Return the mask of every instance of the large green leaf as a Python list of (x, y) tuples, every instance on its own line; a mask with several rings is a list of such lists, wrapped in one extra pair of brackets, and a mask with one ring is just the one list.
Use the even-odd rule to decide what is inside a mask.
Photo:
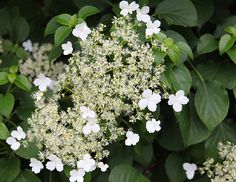
[(24, 90), (29, 92), (30, 91), (32, 86), (31, 87), (31, 83), (28, 81), (27, 77), (26, 77), (23, 75), (17, 75), (16, 80), (15, 78), (14, 84), (18, 87)]
[(177, 115), (179, 126), (180, 124), (180, 129), (183, 139), (185, 146), (188, 146), (202, 142), (204, 140), (209, 137), (211, 133), (210, 132), (202, 122), (198, 116), (196, 112), (195, 105), (194, 107), (193, 97), (190, 97), (190, 101), (187, 106), (183, 107), (183, 110)]
[(193, 4), (190, 0), (174, 0), (176, 1), (170, 0), (163, 0), (158, 6), (156, 10), (157, 14), (162, 18), (166, 20), (168, 24), (178, 25), (185, 26), (190, 26), (190, 27), (199, 25), (198, 24), (198, 18), (196, 9)]
[(91, 16), (96, 14), (100, 12), (101, 11), (97, 8), (93, 6), (85, 6), (79, 10), (78, 14), (78, 18), (86, 19), (88, 16)]
[(0, 72), (0, 85), (3, 85), (9, 82), (7, 74), (8, 76), (8, 73), (6, 72)]
[(23, 158), (28, 159), (33, 158), (37, 158), (37, 157), (39, 153), (39, 151), (36, 145), (36, 142), (30, 142), (25, 148), (22, 144), (21, 147), (17, 150), (15, 152), (16, 154)]
[(11, 158), (7, 159), (9, 158), (2, 158), (0, 161), (0, 178), (1, 182), (12, 182), (18, 175), (20, 171), (20, 163), (19, 159), (12, 157)]
[(229, 100), (227, 92), (225, 89), (218, 85), (213, 82), (213, 83), (206, 82), (198, 87), (197, 90), (195, 97), (195, 104), (197, 112), (202, 121), (209, 130), (212, 130), (223, 121), (226, 116), (228, 112), (229, 104)]
[(11, 32), (10, 30), (12, 38), (15, 42), (19, 42), (24, 41), (27, 37), (29, 33), (29, 25), (25, 18), (24, 18), (20, 16), (16, 18), (15, 18), (12, 23), (11, 26)]
[(21, 172), (13, 182), (41, 182), (41, 181), (34, 173), (29, 170), (25, 170)]
[(58, 28), (55, 33), (54, 37), (54, 41), (57, 46), (61, 44), (65, 39), (66, 38), (68, 37), (72, 30), (67, 26), (62, 26)]
[(209, 34), (205, 34), (201, 36), (197, 46), (197, 51), (199, 55), (207, 53), (212, 52), (218, 48), (218, 43), (215, 39), (213, 35)]
[(193, 60), (193, 55), (192, 50), (188, 44), (184, 42), (180, 41), (176, 42), (176, 44), (179, 48), (181, 51), (181, 53), (184, 53), (188, 56)]
[(44, 36), (46, 36), (55, 32), (57, 29), (58, 27), (59, 29), (60, 25), (58, 22), (57, 24), (56, 17), (55, 17), (51, 19), (48, 23), (45, 30)]
[(7, 93), (5, 96), (1, 94), (0, 95), (0, 113), (6, 117), (10, 117), (9, 116), (13, 109), (15, 100), (13, 95), (11, 93)]
[(4, 123), (0, 122), (0, 139), (5, 140), (9, 137), (10, 133), (9, 135), (9, 130), (8, 129)]
[(149, 165), (152, 159), (153, 155), (153, 148), (151, 144), (147, 145), (145, 145), (141, 143), (139, 145), (138, 143), (135, 147), (135, 160), (142, 164), (142, 165), (147, 166)]
[(72, 16), (66, 13), (62, 13), (64, 14), (57, 15), (55, 18), (56, 22), (62, 25), (69, 25), (70, 21), (72, 17)]
[(236, 39), (230, 35), (228, 34), (226, 34), (222, 36), (219, 43), (219, 50), (221, 55), (230, 49), (233, 45)]
[(148, 178), (147, 178), (144, 176), (142, 174), (132, 167), (128, 165), (124, 164), (120, 165), (119, 165), (114, 168), (113, 169), (110, 174), (109, 177), (109, 182), (149, 182)]

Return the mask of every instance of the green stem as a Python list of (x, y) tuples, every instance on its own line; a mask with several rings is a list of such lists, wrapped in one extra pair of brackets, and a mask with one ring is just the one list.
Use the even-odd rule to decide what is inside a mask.
[(49, 182), (52, 182), (52, 172), (50, 172), (49, 175)]
[(201, 74), (200, 73), (192, 63), (193, 62), (188, 61), (188, 62), (193, 69), (196, 73), (204, 86), (205, 86), (205, 82)]

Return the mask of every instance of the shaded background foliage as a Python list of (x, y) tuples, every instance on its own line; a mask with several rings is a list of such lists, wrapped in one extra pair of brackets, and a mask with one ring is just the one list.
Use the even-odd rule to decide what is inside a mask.
[[(166, 56), (167, 63), (172, 68), (166, 71), (163, 80), (173, 92), (182, 89), (189, 94), (190, 102), (180, 114), (174, 114), (165, 102), (161, 104), (161, 108), (159, 117), (162, 122), (162, 129), (160, 133), (152, 135), (140, 135), (145, 137), (135, 148), (128, 148), (120, 143), (113, 144), (110, 148), (111, 153), (108, 162), (111, 170), (103, 174), (97, 173), (87, 175), (85, 181), (133, 182), (160, 181), (182, 182), (187, 179), (181, 165), (185, 162), (194, 162), (199, 165), (209, 157), (217, 157), (216, 149), (219, 141), (230, 141), (236, 144), (236, 65), (236, 48), (235, 44), (236, 36), (236, 1), (231, 0), (138, 0), (139, 5), (149, 5), (153, 16), (161, 20), (163, 31), (176, 42), (177, 47), (166, 55), (160, 56), (159, 51), (155, 54), (157, 61)], [(18, 65), (18, 60), (26, 57), (26, 52), (20, 47), (23, 41), (30, 39), (34, 42), (54, 42), (54, 36), (44, 36), (45, 28), (52, 17), (63, 13), (76, 14), (83, 6), (90, 5), (96, 6), (102, 12), (85, 19), (89, 26), (94, 27), (100, 22), (108, 25), (114, 15), (119, 14), (118, 1), (90, 0), (11, 0), (0, 2), (0, 37), (10, 40), (4, 44), (4, 50), (9, 52), (0, 55), (2, 62), (0, 66), (1, 71), (0, 104), (0, 158), (0, 182), (23, 181), (69, 181), (66, 177), (67, 172), (58, 174), (44, 171), (37, 177), (28, 169), (28, 158), (35, 153), (32, 146), (29, 151), (19, 150), (14, 154), (5, 143), (10, 130), (16, 125), (21, 125), (27, 128), (25, 121), (34, 108), (30, 95), (34, 89), (18, 71), (11, 65)], [(66, 62), (66, 57), (61, 56), (61, 49), (54, 45), (54, 51), (51, 55), (51, 60), (58, 59)], [(209, 181), (206, 177), (197, 174), (195, 182), (202, 182)], [(9, 90), (7, 84), (16, 86)]]

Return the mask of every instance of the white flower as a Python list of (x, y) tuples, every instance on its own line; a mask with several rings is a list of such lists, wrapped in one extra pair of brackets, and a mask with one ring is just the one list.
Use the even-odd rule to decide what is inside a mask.
[(83, 182), (84, 180), (83, 176), (85, 175), (85, 171), (82, 169), (77, 169), (79, 170), (74, 170), (70, 171), (70, 179), (69, 177), (70, 182)]
[(77, 24), (73, 30), (72, 33), (75, 37), (78, 37), (82, 39), (83, 41), (86, 40), (86, 39), (88, 35), (89, 34), (91, 33), (91, 29), (87, 26), (86, 22), (82, 22), (84, 23)]
[(32, 41), (30, 40), (28, 40), (24, 42), (23, 41), (22, 45), (25, 51), (27, 51), (32, 52), (33, 48)]
[(48, 86), (49, 88), (52, 82), (52, 80), (44, 75), (45, 74), (40, 73), (38, 76), (38, 78), (33, 81), (35, 82), (33, 82), (36, 87), (37, 85), (40, 91), (45, 91), (47, 88)]
[(150, 21), (151, 19), (149, 15), (148, 14), (150, 10), (151, 9), (147, 6), (142, 7), (140, 10), (139, 8), (136, 10), (137, 14), (136, 16), (138, 21), (142, 21), (146, 23)]
[(46, 163), (46, 168), (51, 171), (53, 171), (55, 169), (59, 172), (63, 171), (63, 166), (64, 166), (60, 158), (59, 158), (55, 155), (53, 154), (51, 154), (47, 157), (50, 161)]
[(152, 21), (148, 21), (146, 25), (146, 27), (147, 27), (145, 32), (146, 36), (150, 36), (154, 34), (156, 34), (160, 32), (160, 28), (159, 28), (161, 24), (162, 23), (158, 20), (157, 20), (153, 22)]
[(32, 171), (36, 174), (38, 174), (41, 170), (41, 169), (45, 168), (44, 167), (41, 161), (38, 160), (34, 158), (30, 158), (30, 162), (29, 166), (32, 167)]
[(8, 137), (6, 141), (7, 144), (9, 144), (11, 149), (14, 150), (18, 150), (20, 146), (20, 143), (15, 139), (17, 138), (12, 137)]
[(128, 131), (126, 134), (127, 139), (125, 141), (125, 145), (127, 146), (136, 145), (139, 141), (140, 138), (138, 134), (133, 133), (132, 131)]
[(98, 167), (102, 170), (100, 171), (105, 172), (109, 167), (109, 165), (107, 164), (102, 163), (104, 162), (98, 162)]
[(157, 106), (156, 106), (161, 100), (161, 96), (158, 94), (153, 94), (151, 90), (150, 89), (146, 89), (148, 90), (145, 90), (142, 94), (143, 99), (140, 100), (138, 104), (141, 110), (142, 109), (145, 109), (147, 106), (149, 110), (153, 112), (156, 111)]
[(80, 111), (82, 114), (82, 118), (85, 119), (92, 118), (96, 118), (96, 113), (87, 107), (83, 106), (80, 107)]
[(160, 124), (160, 120), (156, 121), (155, 119), (150, 120), (152, 121), (147, 121), (146, 124), (146, 128), (149, 133), (155, 133), (153, 132), (157, 131), (161, 130)]
[(119, 4), (119, 6), (121, 10), (120, 14), (124, 16), (126, 16), (130, 13), (131, 14), (133, 14), (131, 13), (139, 8), (139, 5), (136, 3), (134, 1), (129, 4), (127, 1), (121, 1)]
[(189, 100), (185, 95), (184, 97), (185, 92), (182, 90), (178, 90), (180, 91), (177, 91), (175, 95), (172, 94), (169, 96), (168, 105), (173, 105), (173, 109), (177, 112), (183, 111), (182, 110), (182, 105), (184, 105), (188, 103), (189, 101)]
[(66, 41), (68, 42), (61, 45), (63, 50), (63, 53), (64, 55), (68, 55), (72, 53), (73, 51), (72, 43), (70, 41)]
[(87, 124), (83, 127), (83, 134), (85, 134), (86, 135), (91, 133), (92, 132), (96, 133), (100, 131), (100, 127), (97, 123), (97, 119), (95, 118), (91, 119), (88, 119), (88, 120)]
[(26, 135), (22, 128), (19, 126), (18, 125), (17, 130), (14, 130), (11, 132), (11, 136), (15, 138), (20, 141), (21, 139), (25, 139)]
[(193, 179), (195, 172), (197, 169), (197, 165), (193, 163), (185, 163), (183, 164), (183, 168), (185, 171), (186, 175), (189, 180)]
[(77, 163), (77, 167), (80, 169), (84, 169), (86, 171), (84, 172), (89, 172), (95, 170), (96, 166), (95, 160), (91, 158), (91, 156), (89, 154), (85, 154), (83, 157), (83, 159), (78, 161)]

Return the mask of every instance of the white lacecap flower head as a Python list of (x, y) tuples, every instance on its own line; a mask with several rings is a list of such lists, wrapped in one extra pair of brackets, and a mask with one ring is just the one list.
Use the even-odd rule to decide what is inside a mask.
[(149, 110), (153, 112), (155, 112), (157, 107), (156, 105), (161, 101), (161, 96), (158, 94), (151, 93), (153, 92), (149, 89), (148, 89), (146, 90), (142, 93), (142, 97), (143, 97), (139, 102), (138, 104), (141, 110), (142, 108), (142, 110), (145, 109), (147, 106)]
[(136, 145), (139, 141), (140, 138), (138, 134), (133, 133), (132, 131), (127, 131), (126, 136), (127, 137), (125, 141), (125, 145), (129, 146), (134, 145)]
[(24, 42), (23, 41), (22, 45), (25, 51), (27, 51), (32, 52), (33, 48), (32, 41), (30, 40), (28, 40)]
[(35, 79), (33, 83), (36, 87), (37, 85), (40, 91), (45, 91), (47, 88), (48, 86), (49, 88), (52, 83), (52, 80), (44, 75), (45, 74), (40, 73), (37, 78), (38, 79)]
[(139, 8), (139, 5), (135, 2), (134, 1), (129, 4), (127, 1), (121, 1), (119, 4), (119, 6), (121, 10), (120, 14), (124, 16), (127, 16), (129, 14), (133, 14), (131, 13)]
[(146, 23), (150, 21), (151, 19), (149, 15), (148, 14), (150, 10), (151, 9), (147, 6), (142, 7), (140, 10), (139, 8), (136, 10), (137, 14), (136, 16), (138, 21), (142, 21)]
[(193, 179), (193, 178), (195, 174), (196, 169), (197, 171), (197, 165), (193, 163), (185, 163), (183, 164), (183, 168), (185, 171), (186, 175), (189, 180)]
[(19, 149), (20, 145), (20, 143), (15, 139), (17, 138), (12, 137), (8, 137), (6, 141), (7, 144), (9, 144), (11, 149), (16, 151), (17, 150)]
[(172, 105), (174, 110), (177, 112), (183, 111), (182, 110), (182, 105), (184, 105), (188, 103), (189, 101), (189, 100), (185, 95), (184, 97), (185, 92), (182, 90), (178, 90), (180, 91), (177, 91), (175, 95), (172, 94), (169, 96), (168, 105)]
[(149, 133), (154, 133), (156, 131), (160, 131), (161, 129), (160, 124), (160, 120), (157, 121), (154, 119), (151, 120), (146, 122), (146, 128)]
[(70, 41), (66, 41), (68, 42), (61, 45), (61, 46), (63, 50), (63, 54), (66, 55), (68, 55), (72, 53), (73, 51), (73, 47), (71, 42)]
[(20, 141), (21, 140), (26, 138), (26, 135), (22, 128), (19, 126), (18, 125), (17, 130), (13, 130), (11, 133), (11, 136), (15, 138)]
[(29, 166), (32, 167), (32, 171), (36, 174), (40, 173), (40, 172), (44, 167), (41, 161), (38, 160), (34, 158), (30, 158), (30, 162)]
[(70, 179), (69, 177), (70, 182), (83, 182), (84, 180), (83, 175), (84, 177), (85, 173), (84, 169), (77, 169), (79, 170), (74, 170), (70, 171)]
[(160, 32), (160, 28), (159, 28), (161, 24), (162, 23), (158, 20), (153, 21), (155, 22), (149, 21), (147, 22), (146, 27), (146, 31), (145, 32), (146, 36), (152, 36), (154, 34), (158, 34)]
[(85, 154), (83, 157), (83, 159), (78, 161), (77, 164), (78, 169), (84, 169), (85, 172), (89, 172), (95, 170), (96, 168), (96, 163), (94, 159), (93, 160), (89, 154)]
[(98, 162), (97, 166), (101, 169), (102, 172), (106, 172), (106, 171), (109, 167), (109, 165), (107, 164), (102, 163), (104, 162)]
[(82, 41), (85, 41), (88, 35), (91, 33), (91, 29), (87, 26), (86, 22), (82, 22), (82, 23), (76, 25), (72, 32), (72, 34), (76, 37), (78, 37), (82, 39)]
[(51, 160), (46, 163), (46, 168), (51, 171), (55, 170), (55, 169), (59, 172), (63, 171), (64, 166), (60, 158), (59, 158), (55, 155), (54, 154), (50, 154), (47, 158), (47, 159)]

